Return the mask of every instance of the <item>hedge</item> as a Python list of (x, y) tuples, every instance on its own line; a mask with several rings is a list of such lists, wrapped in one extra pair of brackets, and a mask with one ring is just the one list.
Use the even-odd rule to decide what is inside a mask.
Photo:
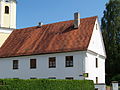
[(30, 79), (26, 80), (18, 79), (0, 79), (0, 90), (94, 90), (94, 85), (93, 81), (89, 80), (60, 80), (44, 79)]

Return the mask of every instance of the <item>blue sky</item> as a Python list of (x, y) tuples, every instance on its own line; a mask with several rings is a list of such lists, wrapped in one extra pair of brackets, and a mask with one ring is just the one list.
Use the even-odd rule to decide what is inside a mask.
[(102, 19), (104, 8), (105, 10), (105, 4), (110, 0), (18, 0), (17, 5), (17, 28), (22, 28), (35, 26), (39, 23), (37, 22), (43, 22), (45, 24), (57, 22), (61, 21), (72, 20), (74, 12), (80, 12), (81, 18), (89, 17), (94, 16), (98, 16), (100, 21), (101, 17)]

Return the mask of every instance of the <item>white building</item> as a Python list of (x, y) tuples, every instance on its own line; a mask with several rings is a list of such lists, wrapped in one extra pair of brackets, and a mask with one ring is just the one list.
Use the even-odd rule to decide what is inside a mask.
[[(84, 79), (93, 80), (96, 85), (99, 89), (100, 90), (106, 90), (102, 88), (105, 86), (105, 61), (106, 55), (102, 36), (99, 23), (98, 24), (98, 20), (97, 16), (81, 19), (80, 20), (79, 13), (75, 13), (74, 16), (74, 20), (67, 21), (50, 24), (45, 25), (41, 25), (22, 29), (18, 29), (14, 30), (5, 42), (0, 49), (0, 78), (18, 78), (22, 79), (39, 78), (44, 78), (65, 79), (75, 79), (82, 80)], [(2, 2), (11, 4), (12, 0), (5, 2), (1, 0)], [(14, 25), (16, 24), (12, 24), (14, 27), (12, 28), (16, 28), (15, 27)], [(1, 42), (2, 41), (2, 37), (0, 37)], [(14, 1), (14, 6), (16, 6), (15, 3)]]

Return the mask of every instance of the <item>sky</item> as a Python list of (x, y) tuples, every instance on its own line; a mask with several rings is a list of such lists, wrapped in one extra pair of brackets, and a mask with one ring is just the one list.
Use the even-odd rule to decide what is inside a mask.
[(74, 18), (74, 16), (73, 16), (75, 12), (79, 12), (80, 14), (80, 18), (84, 18), (94, 16), (98, 16), (100, 21), (103, 16), (103, 12), (105, 9), (105, 4), (110, 0), (17, 0), (17, 28), (24, 28), (28, 27), (37, 26), (39, 22), (42, 22), (44, 24), (54, 23), (57, 22), (69, 20), (73, 20)]

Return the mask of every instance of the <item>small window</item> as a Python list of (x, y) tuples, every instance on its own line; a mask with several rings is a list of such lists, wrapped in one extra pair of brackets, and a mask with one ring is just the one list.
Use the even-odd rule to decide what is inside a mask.
[(66, 56), (66, 67), (73, 67), (73, 56)]
[(20, 79), (16, 77), (17, 78), (12, 78), (15, 79)]
[(71, 77), (66, 77), (65, 79), (73, 80), (75, 78)]
[(96, 68), (98, 68), (98, 58), (96, 58)]
[(98, 90), (98, 88), (95, 88), (95, 90)]
[(5, 0), (5, 2), (9, 2), (9, 0)]
[(98, 84), (98, 77), (96, 77), (96, 84)]
[(5, 14), (9, 14), (9, 7), (7, 6), (5, 6)]
[(18, 69), (18, 60), (13, 60), (13, 69)]
[(29, 79), (38, 79), (36, 77), (32, 77)]
[(56, 77), (50, 77), (47, 79), (56, 79)]
[(30, 59), (30, 67), (31, 69), (35, 69), (36, 67), (36, 59)]
[(54, 57), (50, 57), (49, 60), (49, 68), (56, 68), (56, 58)]
[(98, 30), (98, 25), (96, 23), (96, 30)]

